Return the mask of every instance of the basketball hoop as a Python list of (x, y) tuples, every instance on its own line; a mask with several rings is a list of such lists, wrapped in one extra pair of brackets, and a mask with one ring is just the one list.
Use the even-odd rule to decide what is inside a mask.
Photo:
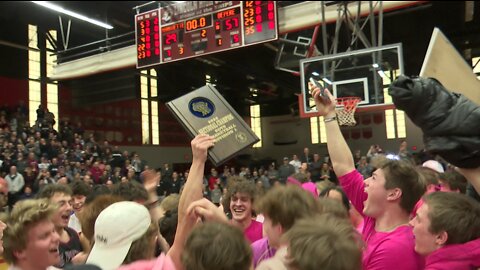
[(361, 98), (357, 97), (341, 97), (343, 98), (338, 98), (336, 99), (338, 108), (336, 108), (336, 112), (339, 124), (339, 125), (344, 126), (352, 126), (356, 125), (356, 122), (354, 116), (357, 105), (361, 100)]

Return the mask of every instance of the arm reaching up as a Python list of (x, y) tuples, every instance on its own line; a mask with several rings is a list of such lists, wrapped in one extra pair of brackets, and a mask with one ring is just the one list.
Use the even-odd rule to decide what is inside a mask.
[(158, 202), (158, 198), (156, 192), (157, 185), (159, 184), (160, 180), (160, 173), (158, 173), (154, 170), (146, 170), (141, 173), (143, 177), (143, 184), (148, 194), (148, 201), (150, 213), (152, 217), (153, 220), (157, 220), (157, 221), (164, 215), (160, 213), (160, 211)]
[(335, 99), (331, 94), (327, 88), (323, 92), (328, 96), (323, 98), (320, 95), (320, 89), (309, 83), (309, 87), (314, 98), (319, 116), (324, 116), (327, 138), (327, 146), (334, 170), (337, 176), (342, 176), (350, 172), (355, 169), (355, 167), (352, 153), (345, 140), (340, 130), (339, 124), (336, 120), (336, 115), (335, 108), (336, 104)]
[[(158, 202), (159, 200), (156, 191), (156, 189), (160, 181), (161, 176), (160, 173), (153, 170), (146, 170), (141, 173), (143, 177), (143, 184), (148, 193), (148, 197), (149, 209), (152, 220), (158, 221), (162, 216), (163, 218), (163, 214), (160, 210), (160, 207)], [(166, 253), (170, 248), (169, 244), (161, 234), (158, 230), (158, 236), (157, 241), (160, 246)]]
[(229, 221), (223, 210), (218, 207), (208, 200), (204, 198), (203, 199), (193, 202), (189, 207), (187, 211), (189, 215), (197, 216), (207, 221), (213, 221), (220, 222), (229, 223)]
[(209, 148), (214, 146), (214, 137), (202, 134), (195, 137), (191, 142), (192, 154), (192, 163), (185, 186), (180, 198), (178, 209), (178, 226), (174, 242), (171, 249), (169, 250), (168, 254), (172, 259), (175, 264), (177, 270), (183, 269), (181, 262), (181, 254), (183, 251), (185, 242), (194, 225), (195, 221), (188, 217), (188, 207), (193, 202), (203, 198), (202, 188), (205, 163), (207, 159), (207, 153)]

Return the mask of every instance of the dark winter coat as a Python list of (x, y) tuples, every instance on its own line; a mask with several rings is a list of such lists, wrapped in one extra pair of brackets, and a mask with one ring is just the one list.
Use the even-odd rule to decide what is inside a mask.
[(425, 147), (431, 154), (437, 154), (450, 163), (458, 167), (469, 168), (475, 168), (480, 166), (480, 107), (461, 94), (451, 93), (442, 86), (440, 82), (432, 78), (411, 78), (404, 76), (400, 76), (393, 82), (389, 88), (389, 92), (397, 109), (404, 110), (413, 123), (423, 130)]

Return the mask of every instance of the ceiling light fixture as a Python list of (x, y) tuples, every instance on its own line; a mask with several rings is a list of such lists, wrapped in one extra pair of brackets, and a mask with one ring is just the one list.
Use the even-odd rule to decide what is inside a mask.
[(31, 2), (36, 4), (56, 11), (70, 16), (102, 27), (108, 29), (113, 29), (113, 26), (107, 24), (91, 18), (85, 16), (69, 10), (67, 10), (59, 6), (46, 1), (31, 1)]

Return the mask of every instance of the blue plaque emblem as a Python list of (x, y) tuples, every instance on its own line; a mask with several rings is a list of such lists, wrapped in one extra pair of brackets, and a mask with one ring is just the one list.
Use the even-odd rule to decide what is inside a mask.
[(215, 108), (214, 104), (208, 99), (203, 97), (196, 97), (189, 102), (189, 109), (191, 113), (197, 117), (203, 118), (207, 118), (214, 114)]

